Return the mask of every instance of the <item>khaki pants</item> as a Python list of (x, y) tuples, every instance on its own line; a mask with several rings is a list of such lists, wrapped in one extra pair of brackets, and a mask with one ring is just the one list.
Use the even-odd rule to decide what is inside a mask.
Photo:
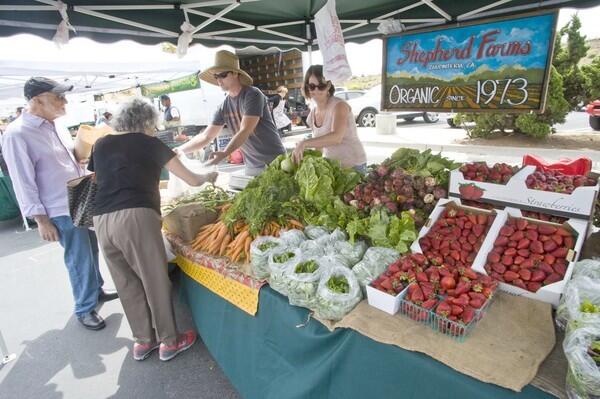
[(94, 224), (99, 243), (116, 287), (134, 337), (138, 343), (155, 342), (157, 338), (168, 345), (175, 344), (177, 337), (177, 332), (171, 296), (171, 285), (168, 276), (166, 254), (161, 232), (161, 218), (157, 212), (149, 208), (133, 208), (113, 212), (94, 217)]

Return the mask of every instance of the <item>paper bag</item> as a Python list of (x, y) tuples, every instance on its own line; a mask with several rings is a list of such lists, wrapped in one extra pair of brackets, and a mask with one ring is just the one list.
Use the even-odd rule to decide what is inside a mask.
[(210, 210), (197, 203), (192, 203), (178, 206), (169, 213), (163, 217), (163, 226), (168, 232), (176, 235), (182, 238), (185, 242), (189, 242), (193, 240), (199, 231), (201, 227), (216, 221), (218, 214), (214, 211)]
[(82, 124), (79, 127), (74, 144), (74, 152), (77, 160), (86, 159), (90, 157), (92, 147), (98, 139), (108, 134), (112, 133), (113, 130), (109, 126), (104, 124), (98, 127), (94, 127)]

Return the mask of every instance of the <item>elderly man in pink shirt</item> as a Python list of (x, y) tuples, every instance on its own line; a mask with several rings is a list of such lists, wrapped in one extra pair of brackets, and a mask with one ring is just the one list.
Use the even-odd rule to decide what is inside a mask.
[(70, 85), (64, 85), (46, 78), (37, 77), (27, 80), (24, 89), (24, 94), (29, 103), (29, 109), (10, 124), (2, 138), (2, 151), (7, 164), (21, 211), (24, 216), (32, 218), (36, 221), (40, 235), (45, 241), (59, 241), (64, 250), (64, 259), (69, 275), (75, 303), (75, 314), (83, 326), (92, 330), (99, 330), (105, 326), (105, 321), (94, 311), (99, 301), (105, 301), (117, 298), (116, 292), (107, 292), (102, 289), (103, 280), (99, 270), (98, 245), (95, 232), (74, 226), (69, 215), (66, 185), (67, 181), (84, 175), (84, 170), (74, 155), (72, 140), (67, 129), (55, 123), (55, 119), (65, 114), (66, 99), (64, 94), (74, 87)]

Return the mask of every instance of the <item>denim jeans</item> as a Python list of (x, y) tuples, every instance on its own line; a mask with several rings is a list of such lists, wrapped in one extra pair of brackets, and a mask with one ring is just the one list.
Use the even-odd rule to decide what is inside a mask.
[(95, 232), (91, 230), (74, 226), (69, 216), (59, 216), (50, 219), (59, 231), (60, 243), (64, 250), (64, 261), (68, 271), (75, 303), (75, 313), (77, 317), (82, 316), (92, 311), (97, 305), (99, 292), (103, 284), (103, 280), (99, 270), (99, 255), (98, 244)]

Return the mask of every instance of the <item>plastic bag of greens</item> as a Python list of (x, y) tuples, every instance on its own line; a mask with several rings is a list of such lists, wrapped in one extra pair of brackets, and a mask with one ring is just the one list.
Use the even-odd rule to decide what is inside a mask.
[(351, 264), (349, 260), (343, 256), (339, 254), (333, 253), (326, 253), (322, 258), (330, 267), (337, 266), (342, 266), (347, 268), (350, 269), (352, 265)]
[(305, 227), (304, 233), (309, 239), (313, 240), (325, 235), (329, 235), (329, 233), (327, 229), (323, 227), (319, 226), (310, 225)]
[(326, 246), (322, 244), (316, 240), (307, 240), (302, 242), (299, 247), (302, 253), (305, 257), (316, 256), (321, 256), (325, 255)]
[(557, 310), (556, 317), (556, 322), (559, 327), (570, 331), (589, 324), (600, 326), (600, 280), (594, 280), (588, 277), (579, 275), (568, 282)]
[(305, 235), (302, 231), (296, 229), (292, 229), (281, 233), (279, 238), (290, 248), (297, 248), (303, 242), (307, 239)]
[(377, 277), (386, 270), (388, 266), (398, 260), (400, 256), (398, 252), (390, 248), (376, 247), (372, 247), (367, 249), (361, 261), (354, 266), (352, 270), (358, 280), (364, 295), (366, 292), (366, 285), (370, 284)]
[(566, 389), (568, 397), (572, 399), (577, 398), (584, 398), (588, 399), (600, 397), (600, 326), (588, 326), (574, 330), (567, 334), (563, 342), (563, 347), (568, 363), (568, 369), (566, 381)]
[(367, 249), (366, 242), (358, 240), (353, 244), (348, 241), (340, 241), (334, 242), (332, 246), (328, 247), (328, 253), (330, 254), (334, 253), (343, 257), (347, 259), (350, 267), (352, 268), (355, 265), (361, 260)]
[(268, 277), (270, 273), (268, 261), (270, 254), (275, 250), (285, 247), (284, 243), (278, 238), (270, 236), (260, 236), (253, 241), (250, 248), (251, 260), (251, 269), (254, 276), (259, 279), (264, 279)]
[(344, 231), (339, 228), (336, 228), (330, 235), (330, 240), (333, 242), (345, 241), (348, 239), (347, 235)]
[(271, 288), (280, 293), (287, 296), (287, 287), (285, 283), (284, 272), (288, 266), (298, 264), (301, 260), (301, 251), (298, 249), (280, 248), (270, 253), (268, 262), (270, 274), (268, 281)]
[(322, 275), (329, 267), (328, 263), (322, 257), (303, 257), (299, 263), (289, 265), (284, 272), (283, 278), (286, 281), (289, 303), (296, 306), (311, 307), (314, 302), (319, 282)]
[(355, 276), (350, 269), (342, 266), (334, 266), (325, 271), (320, 280), (316, 296), (314, 307), (316, 316), (320, 318), (337, 321), (341, 319), (355, 307), (362, 300), (362, 294)]
[(580, 276), (586, 276), (593, 279), (600, 280), (600, 261), (596, 260), (589, 259), (585, 259), (578, 262), (574, 264), (573, 271), (573, 278)]

